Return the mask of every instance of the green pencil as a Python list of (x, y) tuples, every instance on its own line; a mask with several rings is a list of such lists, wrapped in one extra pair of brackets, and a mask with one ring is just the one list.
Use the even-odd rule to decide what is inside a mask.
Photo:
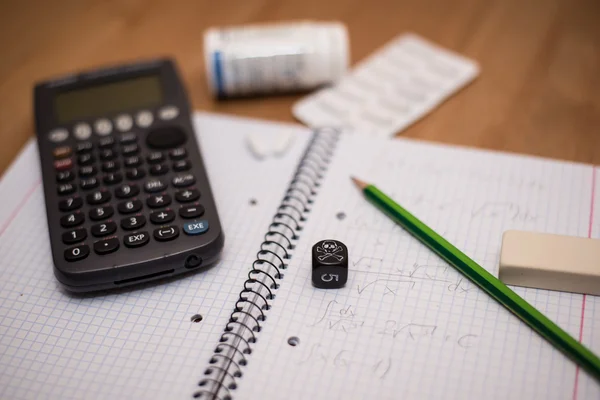
[(598, 381), (600, 381), (600, 359), (596, 355), (553, 322), (482, 267), (398, 204), (374, 186), (352, 177), (354, 182), (363, 192), (367, 199), (412, 235), (455, 268), (548, 341), (585, 370)]

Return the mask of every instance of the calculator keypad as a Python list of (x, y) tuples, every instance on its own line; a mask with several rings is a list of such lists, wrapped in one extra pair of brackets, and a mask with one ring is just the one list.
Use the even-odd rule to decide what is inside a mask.
[[(123, 114), (112, 120), (102, 118), (90, 123), (79, 123), (74, 126), (72, 131), (74, 146), (68, 146), (69, 131), (62, 129), (53, 130), (49, 135), (49, 139), (56, 144), (52, 152), (56, 179), (56, 189), (61, 198), (57, 206), (61, 212), (60, 224), (63, 229), (64, 259), (73, 263), (89, 257), (92, 251), (99, 256), (121, 251), (127, 251), (144, 246), (152, 241), (165, 242), (177, 240), (182, 229), (187, 235), (204, 233), (208, 228), (208, 222), (194, 220), (204, 215), (205, 209), (199, 201), (201, 197), (200, 189), (194, 186), (197, 178), (190, 171), (192, 167), (187, 150), (182, 146), (186, 140), (184, 132), (175, 128), (163, 128), (152, 130), (146, 137), (146, 143), (140, 143), (137, 132), (131, 131), (136, 126), (146, 128), (154, 124), (154, 115), (149, 111), (142, 111), (134, 116)], [(178, 117), (178, 109), (164, 108), (160, 121)], [(147, 226), (152, 228), (147, 231), (139, 231)]]

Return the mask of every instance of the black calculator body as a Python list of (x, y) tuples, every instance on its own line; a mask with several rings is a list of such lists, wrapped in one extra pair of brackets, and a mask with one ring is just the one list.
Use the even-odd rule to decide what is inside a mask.
[(69, 290), (79, 292), (116, 288), (182, 273), (209, 265), (217, 260), (223, 247), (224, 237), (209, 183), (196, 139), (186, 93), (171, 60), (158, 60), (149, 62), (95, 70), (37, 84), (35, 88), (35, 118), (55, 276)]

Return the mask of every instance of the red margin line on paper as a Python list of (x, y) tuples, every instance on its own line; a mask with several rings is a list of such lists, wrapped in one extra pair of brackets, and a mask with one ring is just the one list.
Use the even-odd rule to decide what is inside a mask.
[[(592, 172), (591, 198), (590, 213), (589, 223), (588, 230), (588, 238), (592, 238), (592, 232), (594, 216), (595, 191), (596, 181), (596, 167), (593, 167)], [(583, 336), (584, 321), (585, 315), (586, 298), (586, 294), (583, 294), (582, 300), (581, 311), (580, 327), (579, 334), (579, 342), (582, 342)], [(577, 400), (578, 396), (578, 388), (580, 368), (577, 365), (575, 375), (575, 379), (573, 391), (573, 400)]]
[(8, 219), (4, 225), (0, 229), (0, 238), (6, 230), (11, 224), (16, 217), (20, 212), (29, 199), (33, 194), (37, 188), (41, 184), (41, 180), (38, 180), (27, 192), (20, 203), (16, 208), (10, 215)]

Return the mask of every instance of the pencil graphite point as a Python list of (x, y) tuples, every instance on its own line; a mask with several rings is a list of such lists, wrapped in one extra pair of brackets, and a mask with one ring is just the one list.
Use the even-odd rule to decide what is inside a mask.
[(354, 177), (351, 177), (352, 181), (354, 182), (356, 186), (360, 188), (361, 190), (367, 187), (368, 185), (369, 184), (365, 182), (358, 179)]

